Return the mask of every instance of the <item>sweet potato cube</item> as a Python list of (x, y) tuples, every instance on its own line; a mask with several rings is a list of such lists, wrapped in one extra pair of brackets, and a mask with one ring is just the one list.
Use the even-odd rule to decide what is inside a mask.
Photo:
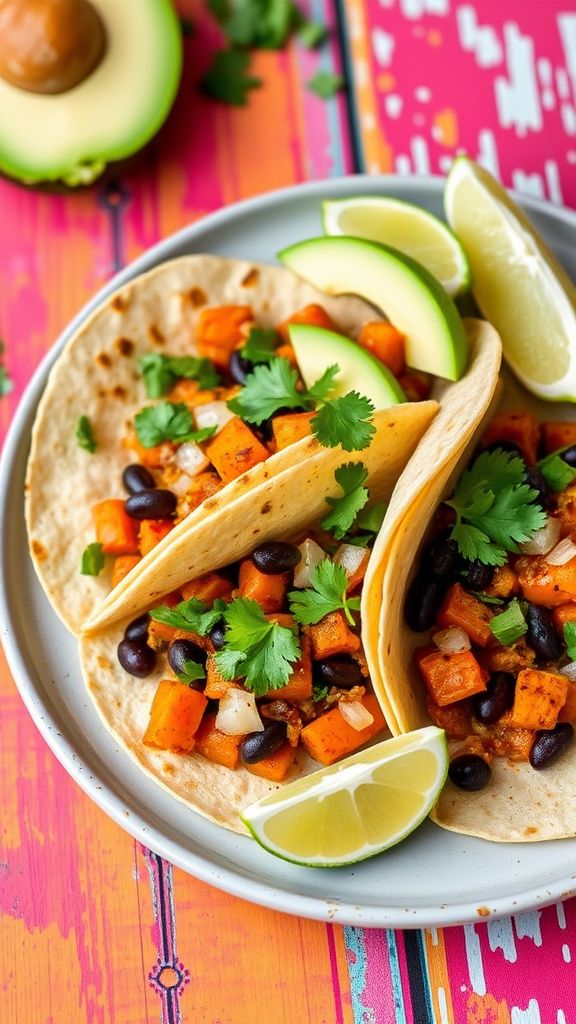
[(140, 556), (136, 555), (124, 555), (116, 557), (114, 564), (111, 581), (111, 587), (114, 588), (131, 570), (140, 560)]
[(363, 730), (355, 730), (344, 718), (337, 706), (314, 720), (302, 729), (301, 739), (310, 756), (324, 765), (329, 765), (352, 753), (377, 735), (382, 729), (386, 728), (386, 722), (375, 695), (369, 694), (362, 699), (362, 703), (373, 716), (374, 722)]
[(576, 725), (576, 683), (568, 681), (568, 683), (566, 699), (559, 713), (558, 718), (558, 722), (569, 722)]
[(436, 704), (430, 698), (427, 702), (428, 713), (434, 724), (440, 728), (445, 730), (449, 739), (463, 740), (470, 735), (472, 731), (471, 709), (469, 702), (460, 702), (442, 707)]
[(513, 568), (510, 565), (506, 564), (495, 568), (491, 584), (485, 588), (485, 593), (489, 596), (504, 598), (508, 598), (519, 592), (519, 583), (518, 578)]
[(149, 468), (156, 468), (164, 466), (171, 460), (176, 449), (176, 445), (170, 441), (166, 441), (154, 446), (147, 448), (140, 443), (133, 428), (131, 428), (123, 441), (123, 446), (127, 448), (132, 454), (135, 461)]
[(293, 346), (289, 343), (283, 343), (276, 348), (275, 353), (277, 357), (286, 359), (296, 368), (298, 368), (297, 358)]
[(151, 550), (170, 532), (174, 525), (173, 520), (165, 519), (149, 519), (140, 521), (139, 532), (139, 546), (141, 554), (145, 555)]
[(511, 725), (530, 730), (548, 730), (554, 728), (558, 720), (559, 713), (566, 700), (568, 689), (568, 679), (563, 675), (538, 669), (523, 669), (517, 677), (514, 702), (511, 712)]
[(501, 645), (495, 641), (481, 653), (481, 664), (489, 673), (501, 671), (517, 673), (522, 669), (530, 667), (535, 661), (535, 653), (523, 638), (509, 646)]
[(405, 370), (405, 336), (387, 321), (371, 321), (363, 324), (358, 337), (358, 343), (377, 358), (398, 378)]
[(554, 624), (559, 632), (563, 635), (564, 629), (564, 625), (567, 623), (576, 623), (576, 602), (569, 602), (569, 603), (556, 607), (552, 613), (552, 617)]
[(285, 778), (294, 762), (296, 750), (286, 741), (274, 754), (254, 764), (245, 764), (244, 767), (253, 774), (270, 780), (274, 782), (280, 782)]
[(201, 721), (195, 736), (195, 744), (194, 749), (196, 753), (215, 763), (222, 765), (230, 769), (234, 769), (238, 766), (240, 746), (244, 737), (240, 735), (232, 736), (226, 735), (216, 728), (216, 712), (206, 712)]
[(463, 630), (475, 644), (485, 647), (492, 638), (492, 634), (489, 623), (494, 613), (476, 597), (464, 590), (460, 583), (455, 583), (448, 590), (437, 617), (438, 624), (444, 628), (457, 627)]
[(143, 738), (146, 745), (176, 752), (188, 753), (193, 749), (195, 735), (208, 702), (203, 694), (174, 679), (164, 679), (160, 681), (152, 703), (149, 723)]
[(487, 730), (488, 735), (483, 739), (496, 756), (506, 757), (511, 761), (527, 761), (535, 738), (535, 731), (511, 725), (510, 712), (506, 712), (498, 722)]
[(209, 654), (206, 661), (206, 684), (204, 690), (205, 695), (210, 699), (219, 699), (225, 695), (231, 688), (238, 688), (238, 684), (233, 681), (226, 680), (219, 671), (215, 659), (214, 654)]
[(197, 475), (186, 492), (185, 499), (185, 503), (188, 511), (191, 511), (199, 506), (202, 502), (216, 494), (224, 485), (222, 479), (213, 470), (208, 470)]
[(239, 417), (235, 417), (226, 423), (222, 430), (204, 444), (204, 451), (223, 481), (227, 483), (237, 478), (254, 466), (267, 459), (270, 453), (246, 424)]
[(541, 429), (545, 450), (548, 455), (560, 449), (576, 444), (576, 421), (557, 421), (555, 422), (545, 422), (541, 424)]
[(132, 518), (126, 513), (123, 499), (109, 499), (100, 502), (93, 506), (92, 512), (96, 535), (96, 540), (101, 543), (105, 554), (120, 555), (133, 555), (139, 553), (138, 540), (138, 521)]
[(188, 582), (181, 587), (181, 593), (183, 600), (188, 600), (192, 598), (199, 600), (211, 606), (215, 600), (219, 598), (227, 602), (231, 600), (234, 587), (232, 581), (225, 576), (216, 572), (212, 572)]
[(289, 342), (289, 326), (292, 324), (304, 324), (321, 327), (338, 332), (339, 328), (320, 304), (310, 304), (295, 312), (291, 317), (278, 325), (276, 329), (283, 342)]
[(312, 655), (314, 660), (322, 660), (338, 654), (354, 654), (360, 649), (360, 639), (348, 625), (343, 611), (339, 610), (328, 614), (316, 624), (308, 627), (307, 632), (312, 644)]
[(277, 574), (264, 574), (254, 564), (250, 557), (241, 562), (239, 573), (239, 596), (256, 601), (265, 613), (271, 613), (280, 611), (284, 604), (289, 578), (289, 573)]
[(563, 565), (552, 565), (546, 562), (545, 557), (541, 556), (519, 557), (515, 566), (523, 596), (529, 602), (551, 608), (576, 600), (576, 557), (572, 559)]
[(464, 699), (485, 690), (488, 679), (488, 673), (482, 669), (470, 650), (453, 653), (444, 653), (429, 646), (415, 651), (416, 663), (427, 687), (430, 696), (434, 703), (442, 707)]
[(242, 326), (254, 320), (252, 309), (245, 305), (228, 305), (230, 306), (209, 307), (202, 309), (199, 316), (197, 331), (197, 338), (198, 350), (200, 354), (212, 360), (218, 367), (226, 369), (233, 351), (244, 339)]
[(427, 399), (430, 395), (432, 384), (432, 379), (430, 375), (424, 372), (415, 370), (411, 370), (401, 374), (399, 378), (399, 382), (406, 395), (408, 401), (412, 402), (421, 401)]
[(265, 696), (269, 699), (282, 699), (296, 702), (309, 700), (312, 698), (313, 686), (311, 652), (311, 646), (308, 638), (303, 636), (301, 644), (301, 657), (294, 665), (287, 684), (281, 688), (269, 691)]
[(576, 484), (572, 483), (561, 492), (556, 494), (555, 498), (556, 504), (556, 518), (560, 519), (563, 534), (576, 534)]
[(516, 410), (501, 413), (493, 418), (486, 431), (483, 438), (484, 444), (488, 446), (502, 442), (511, 442), (518, 447), (523, 457), (528, 464), (533, 464), (537, 461), (540, 436), (539, 424), (535, 416), (525, 410)]
[(311, 420), (317, 414), (314, 412), (302, 412), (298, 413), (288, 414), (275, 417), (272, 421), (273, 434), (277, 450), (281, 450), (301, 439), (312, 434)]

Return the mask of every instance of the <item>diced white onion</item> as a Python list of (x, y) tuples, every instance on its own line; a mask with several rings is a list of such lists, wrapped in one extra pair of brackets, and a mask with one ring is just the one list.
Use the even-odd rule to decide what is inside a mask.
[(535, 532), (531, 539), (520, 545), (520, 550), (523, 554), (534, 555), (545, 555), (557, 545), (560, 536), (561, 528), (561, 521), (549, 515), (545, 526)]
[(572, 661), (559, 670), (561, 674), (565, 676), (571, 681), (576, 683), (576, 661)]
[(216, 426), (218, 432), (224, 427), (227, 422), (234, 418), (234, 414), (223, 401), (216, 401), (207, 403), (194, 407), (194, 417), (197, 429), (202, 429)]
[(466, 650), (471, 648), (470, 638), (464, 630), (456, 627), (452, 627), (436, 632), (432, 637), (434, 644), (444, 653), (455, 653)]
[(560, 541), (546, 557), (546, 562), (552, 565), (559, 566), (564, 565), (576, 556), (576, 546), (569, 537)]
[(255, 695), (239, 688), (231, 687), (219, 701), (219, 707), (215, 723), (217, 729), (227, 735), (231, 736), (263, 731), (264, 727), (256, 706)]
[(341, 565), (344, 569), (348, 578), (351, 579), (355, 574), (362, 564), (370, 556), (365, 548), (359, 546), (347, 544), (341, 544), (335, 554), (333, 560), (335, 563)]
[(323, 549), (311, 538), (307, 538), (299, 547), (302, 558), (295, 570), (294, 575), (294, 586), (297, 588), (307, 588), (311, 586), (311, 574), (315, 567), (323, 561), (327, 556)]
[(357, 731), (361, 731), (371, 725), (374, 721), (374, 717), (366, 707), (360, 701), (349, 702), (339, 701), (337, 706), (344, 719), (351, 727)]
[(210, 460), (206, 456), (197, 444), (189, 441), (184, 443), (177, 448), (174, 457), (174, 462), (181, 471), (192, 477), (203, 471), (210, 464)]

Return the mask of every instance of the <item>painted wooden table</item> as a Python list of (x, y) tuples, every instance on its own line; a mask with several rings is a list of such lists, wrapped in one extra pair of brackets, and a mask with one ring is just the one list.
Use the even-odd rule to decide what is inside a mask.
[[(155, 143), (125, 177), (74, 195), (39, 194), (0, 182), (0, 330), (15, 391), (0, 401), (0, 426), (4, 432), (25, 384), (45, 351), (78, 308), (115, 270), (163, 236), (217, 208), (241, 198), (303, 180), (355, 172), (443, 173), (458, 148), (466, 149), (519, 191), (576, 207), (576, 16), (572, 0), (470, 0), (344, 0), (310, 0), (311, 14), (332, 26), (331, 44), (314, 54), (292, 45), (286, 52), (258, 54), (253, 69), (264, 81), (247, 108), (231, 110), (200, 97), (194, 85), (219, 37), (200, 5), (180, 10), (194, 21), (195, 32), (186, 38), (186, 69), (176, 109)], [(509, 919), (437, 931), (366, 931), (310, 922), (255, 907), (205, 886), (138, 845), (100, 812), (69, 779), (32, 725), (3, 663), (1, 667), (0, 780), (3, 816), (0, 861), (0, 1019), (3, 1024), (135, 1024), (146, 1022), (217, 1024), (390, 1024), (394, 1023), (565, 1024), (576, 1021), (576, 1001), (571, 960), (576, 953), (576, 902)], [(325, 104), (303, 86), (318, 66), (339, 70), (344, 64), (349, 90)]]

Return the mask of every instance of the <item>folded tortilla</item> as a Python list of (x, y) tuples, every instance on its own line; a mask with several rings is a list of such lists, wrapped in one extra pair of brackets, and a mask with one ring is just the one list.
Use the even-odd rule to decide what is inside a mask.
[[(352, 297), (332, 298), (317, 291), (284, 268), (206, 255), (191, 255), (168, 262), (128, 283), (95, 311), (70, 340), (53, 367), (35, 419), (26, 482), (26, 514), (30, 551), (40, 581), (56, 612), (74, 634), (110, 593), (111, 565), (107, 565), (98, 577), (80, 575), (81, 553), (94, 538), (92, 505), (107, 498), (125, 498), (120, 476), (129, 459), (121, 443), (131, 418), (147, 401), (142, 377), (138, 370), (139, 356), (152, 351), (178, 355), (195, 354), (195, 329), (202, 307), (226, 304), (250, 304), (260, 325), (272, 328), (308, 303), (321, 303), (345, 333), (354, 336), (374, 311), (364, 303)], [(122, 582), (106, 605), (116, 610), (121, 592), (129, 595), (136, 579), (146, 581), (153, 562), (162, 565), (163, 555), (194, 529), (200, 529), (201, 558), (193, 563), (189, 578), (217, 565), (220, 536), (216, 527), (209, 542), (213, 522), (226, 520), (228, 508), (251, 493), (261, 509), (268, 499), (271, 480), (296, 467), (289, 503), (304, 523), (313, 513), (318, 499), (307, 483), (308, 466), (314, 466), (313, 484), (322, 484), (333, 475), (334, 453), (308, 438), (284, 449), (230, 483), (178, 525)], [(390, 458), (390, 484), (394, 482), (435, 412), (435, 403), (419, 403), (391, 412), (391, 423), (385, 416), (373, 454), (376, 463), (385, 444), (395, 449)], [(93, 455), (79, 447), (76, 437), (77, 423), (82, 415), (89, 417), (98, 445)], [(99, 626), (116, 617), (118, 610), (94, 620)], [(353, 456), (338, 450), (338, 463)]]

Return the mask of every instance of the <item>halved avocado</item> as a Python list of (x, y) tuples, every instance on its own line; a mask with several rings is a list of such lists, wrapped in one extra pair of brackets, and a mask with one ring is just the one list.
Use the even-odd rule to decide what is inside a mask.
[(84, 80), (68, 91), (53, 95), (46, 95), (25, 91), (0, 78), (0, 172), (28, 184), (50, 181), (61, 181), (70, 186), (89, 184), (101, 174), (108, 163), (123, 159), (141, 149), (159, 129), (171, 108), (179, 84), (182, 62), (182, 45), (179, 21), (170, 0), (91, 0), (106, 30), (106, 50), (100, 63)]

